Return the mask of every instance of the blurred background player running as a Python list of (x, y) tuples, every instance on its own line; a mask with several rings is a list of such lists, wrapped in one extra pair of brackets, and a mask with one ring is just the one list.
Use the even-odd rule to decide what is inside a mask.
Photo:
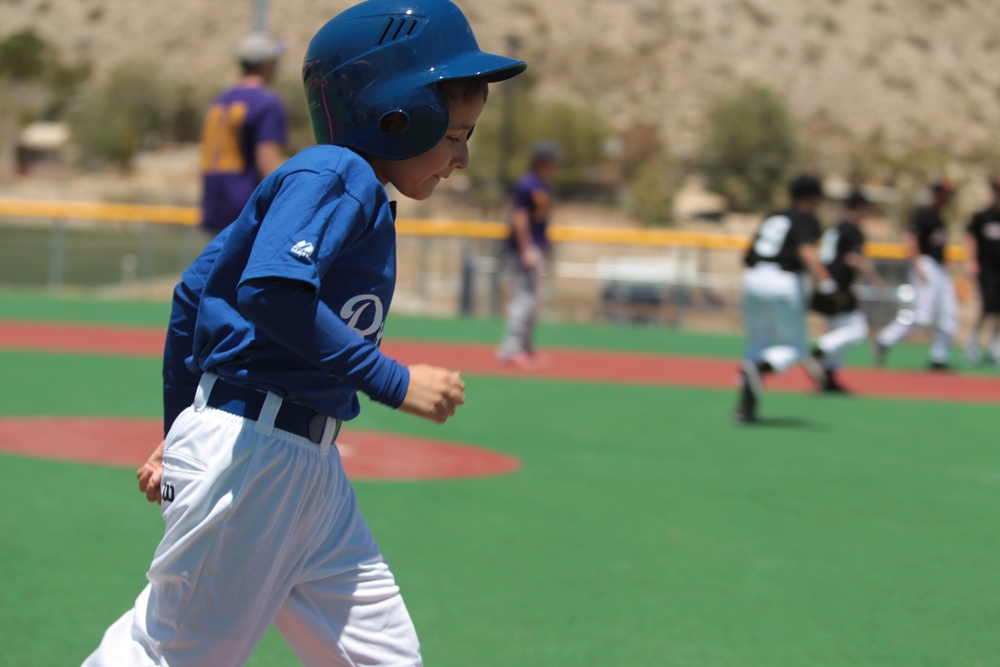
[(845, 200), (842, 217), (839, 223), (825, 231), (820, 241), (819, 258), (837, 285), (838, 292), (844, 295), (840, 312), (826, 314), (827, 332), (818, 338), (812, 352), (813, 357), (823, 370), (823, 378), (819, 387), (822, 392), (846, 392), (837, 376), (837, 371), (842, 366), (844, 354), (847, 349), (866, 340), (869, 330), (866, 318), (851, 288), (859, 272), (869, 283), (878, 288), (884, 288), (884, 282), (875, 269), (871, 260), (864, 255), (865, 235), (863, 229), (863, 221), (870, 212), (870, 203), (861, 191), (854, 191)]
[(970, 334), (966, 346), (966, 358), (969, 363), (979, 363), (982, 359), (982, 335), (990, 324), (986, 347), (988, 361), (993, 364), (1000, 364), (1000, 176), (990, 182), (992, 201), (986, 208), (975, 213), (966, 228), (967, 257), (965, 269), (969, 278), (977, 282), (981, 301), (980, 313)]
[(947, 229), (942, 216), (954, 193), (954, 185), (946, 178), (931, 183), (931, 203), (914, 210), (904, 237), (904, 244), (909, 264), (909, 279), (915, 293), (913, 310), (901, 310), (895, 319), (881, 330), (875, 339), (875, 365), (884, 366), (887, 350), (923, 327), (933, 329), (929, 368), (933, 370), (948, 370), (952, 342), (958, 328), (958, 306), (955, 288), (946, 263), (945, 250), (947, 242)]
[(836, 292), (836, 284), (819, 259), (816, 244), (821, 232), (820, 225), (815, 213), (823, 199), (822, 185), (816, 177), (804, 174), (792, 180), (788, 187), (791, 204), (789, 208), (769, 215), (761, 223), (744, 258), (746, 268), (743, 275), (743, 313), (747, 342), (740, 369), (740, 394), (734, 420), (740, 424), (757, 421), (756, 411), (762, 390), (762, 376), (774, 372), (784, 372), (797, 363), (802, 362), (818, 385), (824, 381), (822, 371), (808, 352), (805, 273), (811, 273), (819, 293), (830, 294)]

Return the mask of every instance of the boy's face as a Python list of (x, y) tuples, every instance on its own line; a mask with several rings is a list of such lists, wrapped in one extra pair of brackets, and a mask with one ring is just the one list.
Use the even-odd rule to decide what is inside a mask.
[(369, 161), (383, 185), (390, 183), (404, 196), (417, 200), (424, 200), (428, 198), (442, 179), (448, 178), (455, 169), (465, 169), (469, 164), (468, 136), (483, 110), (486, 100), (478, 98), (472, 100), (449, 103), (449, 126), (444, 136), (436, 145), (426, 152), (415, 157), (403, 160), (392, 160), (370, 157)]

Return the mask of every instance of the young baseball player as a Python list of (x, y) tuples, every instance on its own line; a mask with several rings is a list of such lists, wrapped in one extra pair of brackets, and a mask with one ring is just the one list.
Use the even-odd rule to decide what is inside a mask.
[(820, 224), (815, 213), (824, 196), (819, 179), (809, 175), (801, 175), (788, 184), (791, 205), (788, 209), (768, 215), (761, 223), (744, 258), (746, 268), (743, 275), (743, 312), (747, 343), (741, 362), (739, 400), (733, 419), (739, 423), (751, 423), (757, 420), (757, 408), (763, 388), (762, 377), (769, 373), (785, 371), (801, 361), (818, 385), (823, 381), (822, 373), (808, 353), (808, 339), (806, 321), (805, 272), (812, 274), (818, 291), (828, 295), (836, 291), (836, 284), (818, 258), (816, 244), (820, 236)]
[[(424, 365), (403, 366), (378, 349), (396, 281), (394, 210), (385, 186), (420, 201), (430, 196), (440, 181), (468, 165), (468, 140), (486, 101), (488, 84), (520, 74), (525, 63), (480, 51), (466, 18), (450, 0), (367, 0), (337, 15), (318, 31), (307, 49), (303, 77), (317, 145), (292, 157), (261, 183), (239, 217), (195, 261), (177, 290), (165, 356), (165, 401), (169, 431), (162, 447), (161, 509), (166, 526), (135, 607), (111, 626), (85, 666), (174, 665), (220, 667), (243, 665), (270, 624), (274, 624), (304, 665), (422, 665), (417, 637), (391, 571), (360, 512), (334, 442), (341, 423), (359, 414), (358, 390), (386, 405), (442, 424), (464, 401), (464, 383), (456, 371)], [(191, 403), (173, 418), (186, 397)]]
[(982, 358), (981, 337), (988, 328), (987, 360), (994, 364), (1000, 363), (1000, 176), (990, 182), (992, 197), (990, 205), (974, 214), (966, 228), (967, 257), (965, 267), (968, 277), (978, 283), (980, 299), (980, 312), (966, 345), (966, 360), (971, 363), (979, 363)]
[(941, 216), (942, 212), (950, 201), (955, 188), (948, 179), (933, 182), (931, 188), (932, 200), (929, 206), (918, 207), (913, 213), (904, 237), (909, 267), (909, 280), (915, 291), (914, 310), (901, 310), (896, 318), (879, 332), (875, 341), (875, 365), (884, 366), (887, 350), (922, 327), (934, 327), (929, 366), (930, 370), (948, 370), (951, 344), (958, 328), (958, 308), (955, 288), (946, 263), (945, 251), (947, 240), (947, 230)]
[(544, 365), (546, 361), (535, 352), (534, 333), (538, 309), (539, 284), (543, 265), (550, 252), (548, 228), (553, 200), (551, 182), (556, 173), (561, 160), (561, 151), (556, 143), (544, 139), (532, 147), (528, 171), (514, 185), (513, 207), (506, 251), (506, 261), (511, 293), (508, 307), (505, 334), (497, 352), (497, 358), (501, 363), (529, 369)]
[(842, 393), (846, 390), (837, 377), (838, 369), (842, 366), (844, 353), (848, 348), (866, 340), (869, 330), (867, 321), (852, 290), (853, 283), (860, 272), (869, 283), (878, 288), (884, 287), (884, 282), (876, 271), (871, 260), (864, 255), (865, 236), (862, 228), (863, 222), (870, 211), (870, 203), (861, 191), (854, 191), (845, 200), (842, 220), (837, 225), (826, 230), (821, 237), (818, 254), (819, 258), (836, 284), (839, 292), (845, 296), (838, 312), (826, 315), (827, 332), (819, 337), (812, 351), (812, 356), (822, 368), (824, 373), (820, 387), (821, 391)]

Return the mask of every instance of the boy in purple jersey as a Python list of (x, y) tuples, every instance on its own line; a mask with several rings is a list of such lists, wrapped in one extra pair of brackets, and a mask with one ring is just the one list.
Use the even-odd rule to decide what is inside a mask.
[(534, 330), (537, 317), (539, 282), (543, 263), (549, 253), (548, 227), (552, 208), (552, 190), (551, 181), (560, 163), (561, 151), (552, 141), (541, 141), (533, 146), (528, 171), (515, 184), (513, 195), (513, 207), (506, 251), (510, 290), (505, 336), (497, 352), (497, 358), (502, 363), (530, 369), (544, 362), (534, 349)]
[(464, 403), (464, 382), (456, 371), (420, 364), (404, 366), (380, 352), (380, 342), (395, 283), (395, 208), (385, 188), (390, 183), (403, 195), (423, 201), (440, 181), (468, 165), (468, 140), (486, 102), (489, 84), (516, 76), (525, 63), (481, 51), (462, 12), (448, 0), (367, 0), (337, 15), (318, 31), (307, 49), (303, 77), (317, 144), (290, 159), (261, 183), (237, 220), (206, 248), (177, 286), (164, 356), (165, 440), (139, 474), (146, 493), (159, 498), (166, 529), (133, 610), (114, 623), (85, 665), (174, 665), (224, 667), (244, 664), (272, 622), (305, 665), (422, 665), (416, 632), (387, 563), (364, 520), (334, 444), (341, 422), (359, 414), (358, 390), (387, 406), (442, 424)]
[(258, 184), (283, 162), (282, 149), (288, 138), (286, 113), (280, 98), (266, 86), (273, 81), (284, 46), (262, 32), (255, 32), (246, 36), (239, 45), (237, 54), (242, 73), (239, 82), (219, 95), (208, 110), (203, 121), (201, 140), (201, 165), (202, 181), (201, 226), (214, 235), (235, 220)]

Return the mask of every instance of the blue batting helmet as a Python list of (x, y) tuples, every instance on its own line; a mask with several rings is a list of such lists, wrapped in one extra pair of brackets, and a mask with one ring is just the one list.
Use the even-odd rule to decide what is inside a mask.
[[(432, 148), (446, 132), (449, 120), (447, 102), (437, 90), (436, 83), (447, 80), (480, 77), (491, 83), (511, 78), (526, 69), (525, 62), (481, 51), (465, 15), (449, 0), (366, 0), (336, 15), (315, 34), (306, 51), (303, 78), (313, 131), (317, 142), (345, 146), (365, 154), (392, 160), (411, 158)], [(406, 119), (402, 130), (386, 121), (401, 114)]]

